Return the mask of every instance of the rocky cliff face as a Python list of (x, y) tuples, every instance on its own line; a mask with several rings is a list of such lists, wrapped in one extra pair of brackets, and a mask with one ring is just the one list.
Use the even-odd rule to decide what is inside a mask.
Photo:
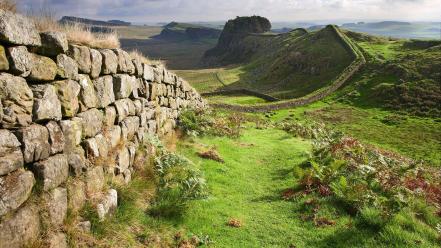
[[(173, 130), (180, 112), (186, 108), (205, 108), (205, 103), (194, 89), (186, 82), (161, 66), (152, 66), (133, 59), (122, 49), (99, 50), (67, 43), (65, 34), (53, 32), (38, 33), (32, 22), (25, 17), (0, 10), (0, 247), (21, 247), (31, 244), (43, 235), (48, 247), (67, 247), (66, 238), (62, 226), (68, 211), (76, 212), (92, 198), (99, 217), (103, 218), (117, 206), (117, 191), (113, 189), (105, 190), (107, 179), (128, 183), (135, 172), (133, 165), (137, 148), (146, 142), (148, 136), (163, 135)], [(86, 222), (77, 223), (80, 228), (91, 224)]]
[(221, 64), (236, 63), (243, 62), (244, 59), (249, 58), (250, 50), (243, 46), (243, 39), (251, 34), (259, 34), (267, 32), (271, 30), (271, 24), (269, 20), (263, 17), (257, 16), (252, 16), (250, 17), (238, 17), (233, 20), (229, 20), (226, 24), (220, 36), (218, 43), (216, 47), (206, 52), (203, 59), (205, 63), (211, 63), (216, 62)]

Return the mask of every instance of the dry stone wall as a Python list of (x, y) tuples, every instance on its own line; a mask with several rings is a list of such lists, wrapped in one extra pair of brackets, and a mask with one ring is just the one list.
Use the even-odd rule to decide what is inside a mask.
[[(98, 217), (103, 218), (117, 206), (117, 191), (106, 187), (105, 178), (112, 178), (128, 183), (134, 170), (133, 163), (137, 148), (150, 136), (156, 135), (161, 136), (173, 130), (180, 112), (187, 108), (204, 108), (206, 104), (195, 90), (186, 82), (161, 66), (153, 66), (131, 58), (128, 53), (120, 49), (96, 49), (70, 44), (63, 33), (51, 32), (39, 33), (32, 22), (23, 16), (0, 10), (0, 248), (21, 247), (35, 242), (43, 233), (48, 247), (67, 247), (66, 238), (62, 228), (68, 209), (77, 213), (88, 200), (95, 199)], [(78, 226), (90, 227), (90, 223), (84, 222)]]

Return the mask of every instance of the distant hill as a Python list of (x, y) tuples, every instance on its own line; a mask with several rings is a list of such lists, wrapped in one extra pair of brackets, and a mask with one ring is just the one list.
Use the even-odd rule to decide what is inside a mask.
[(440, 29), (441, 23), (437, 22), (412, 22), (386, 21), (376, 22), (367, 23), (363, 22), (355, 23), (345, 23), (340, 27), (353, 31), (362, 32), (370, 34), (390, 37), (401, 38), (433, 38), (440, 39)]
[(221, 32), (221, 30), (202, 26), (200, 25), (185, 23), (172, 22), (163, 26), (164, 28), (160, 34), (153, 38), (168, 40), (184, 40), (189, 39), (189, 40), (212, 39), (217, 39)]
[[(409, 112), (416, 115), (441, 117), (441, 40), (392, 39), (341, 29), (331, 25), (321, 28), (317, 25), (313, 30), (297, 29), (281, 34), (273, 34), (267, 33), (271, 26), (263, 19), (237, 18), (228, 22), (224, 29), (216, 47), (206, 52), (202, 61), (207, 66), (234, 66), (240, 71), (239, 80), (224, 87), (223, 90), (243, 88), (267, 94), (280, 99), (289, 99), (302, 97), (325, 88), (336, 78), (340, 76), (354, 60), (351, 46), (360, 49), (367, 62), (354, 76), (333, 94), (340, 101), (350, 102), (362, 106), (369, 106)], [(346, 24), (345, 28), (353, 26), (361, 26), (388, 29), (395, 26), (412, 27), (413, 23), (389, 22), (363, 23)], [(252, 33), (257, 29), (260, 33)]]
[(104, 21), (100, 20), (96, 20), (84, 18), (69, 16), (64, 16), (58, 21), (61, 23), (78, 23), (95, 26), (130, 26), (131, 24), (132, 23), (128, 22), (117, 20)]

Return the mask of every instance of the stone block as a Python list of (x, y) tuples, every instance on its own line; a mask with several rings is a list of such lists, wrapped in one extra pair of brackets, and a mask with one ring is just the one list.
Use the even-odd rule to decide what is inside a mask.
[(39, 34), (35, 25), (31, 20), (24, 16), (4, 10), (0, 10), (0, 40), (1, 40), (7, 43), (19, 45), (40, 46), (41, 44), (41, 39)]
[(48, 129), (49, 135), (49, 142), (51, 147), (50, 151), (51, 155), (52, 155), (63, 152), (65, 145), (65, 140), (63, 132), (61, 128), (58, 124), (58, 123), (54, 121), (51, 121), (46, 124), (46, 128)]
[(79, 84), (81, 88), (79, 97), (80, 101), (80, 112), (84, 112), (88, 109), (97, 107), (98, 103), (97, 94), (96, 94), (94, 86), (91, 80), (88, 75), (83, 74), (79, 74)]
[(103, 58), (102, 69), (102, 74), (115, 74), (117, 73), (118, 63), (118, 58), (117, 56), (112, 50), (108, 49), (107, 49), (100, 50), (100, 51)]
[(20, 146), (22, 146), (14, 134), (7, 130), (0, 129), (0, 177), (7, 174), (22, 167), (24, 163), (22, 152)]
[(59, 185), (67, 180), (69, 169), (67, 158), (65, 154), (59, 154), (39, 162), (33, 164), (33, 170), (38, 180), (42, 181), (43, 189), (46, 191), (53, 189), (59, 186)]
[(79, 71), (80, 73), (89, 74), (90, 74), (92, 65), (91, 62), (91, 57), (90, 50), (88, 47), (84, 46), (73, 45), (69, 45), (68, 55), (76, 61), (78, 65)]
[(29, 80), (34, 81), (52, 81), (54, 80), (56, 75), (57, 75), (57, 65), (51, 58), (42, 56), (35, 54), (30, 54), (32, 63), (31, 73), (28, 77)]
[(63, 79), (67, 79), (78, 80), (78, 66), (74, 59), (64, 54), (59, 54), (57, 57), (57, 75)]
[(42, 54), (47, 56), (54, 57), (58, 55), (58, 54), (65, 53), (68, 49), (68, 43), (67, 38), (65, 33), (61, 32), (47, 31), (49, 32), (46, 32), (40, 33), (40, 35), (42, 43), (41, 47), (39, 47), (38, 52)]
[(17, 132), (17, 139), (21, 142), (24, 159), (25, 163), (30, 163), (48, 158), (49, 157), (51, 148), (49, 142), (49, 133), (46, 127), (36, 124), (32, 124), (31, 126), (20, 129)]
[(96, 135), (102, 130), (104, 117), (102, 112), (95, 108), (81, 113), (76, 116), (81, 119), (82, 129), (82, 133), (85, 138), (93, 137)]
[(34, 96), (33, 115), (33, 121), (37, 122), (49, 120), (62, 120), (62, 112), (61, 103), (58, 97), (56, 87), (50, 84), (41, 84), (39, 85), (31, 85), (30, 87), (32, 91)]
[(97, 78), (100, 76), (102, 69), (102, 62), (103, 58), (100, 52), (94, 49), (90, 49), (91, 59), (91, 69), (90, 76), (93, 78)]
[(67, 208), (68, 204), (67, 195), (67, 190), (64, 188), (55, 188), (49, 192), (45, 193), (44, 198), (46, 205), (46, 209), (48, 213), (48, 221), (53, 227), (58, 228), (62, 225), (67, 214)]
[(0, 178), (0, 216), (5, 215), (19, 208), (29, 197), (32, 191), (32, 189), (35, 183), (35, 180), (32, 172), (28, 171), (21, 170), (17, 170), (9, 174)]
[(113, 89), (113, 80), (112, 76), (107, 75), (109, 76), (106, 76), (100, 77), (94, 80), (93, 81), (94, 87), (96, 91), (97, 97), (98, 99), (97, 104), (99, 108), (104, 108), (116, 101), (115, 100), (115, 97)]
[(63, 117), (74, 117), (77, 113), (79, 109), (79, 94), (81, 89), (80, 85), (76, 82), (72, 80), (65, 80), (61, 81), (56, 81), (54, 84), (57, 90), (58, 99), (60, 100), (62, 112)]

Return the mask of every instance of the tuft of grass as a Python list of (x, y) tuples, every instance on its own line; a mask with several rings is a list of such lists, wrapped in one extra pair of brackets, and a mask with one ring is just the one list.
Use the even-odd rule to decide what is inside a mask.
[(135, 50), (131, 50), (129, 53), (130, 57), (135, 60), (138, 60), (146, 64), (153, 65), (161, 65), (165, 67), (166, 66), (166, 62), (162, 60), (152, 60), (145, 55), (140, 51), (136, 49)]
[(17, 4), (16, 0), (0, 0), (0, 9), (2, 10), (9, 11), (15, 13), (17, 12)]

